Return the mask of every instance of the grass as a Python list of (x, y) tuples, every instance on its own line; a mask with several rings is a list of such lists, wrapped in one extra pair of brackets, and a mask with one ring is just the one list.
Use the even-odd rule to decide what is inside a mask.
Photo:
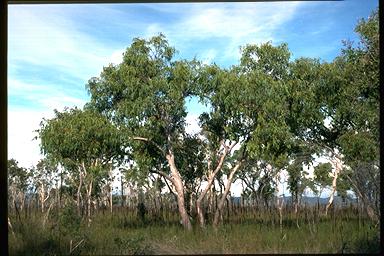
[(273, 224), (271, 219), (261, 215), (251, 218), (242, 218), (239, 222), (232, 219), (227, 220), (217, 231), (208, 226), (205, 230), (195, 226), (191, 232), (187, 232), (178, 224), (176, 216), (167, 222), (147, 220), (143, 222), (126, 212), (119, 212), (112, 215), (100, 213), (93, 217), (92, 225), (88, 228), (83, 221), (77, 221), (72, 212), (70, 211), (64, 214), (53, 216), (44, 228), (42, 224), (42, 216), (37, 215), (22, 219), (21, 221), (11, 217), (16, 235), (9, 234), (9, 255), (68, 255), (70, 251), (70, 243), (72, 239), (72, 248), (81, 241), (80, 245), (72, 251), (71, 255), (168, 254), (231, 254), (254, 253), (378, 253), (380, 249), (379, 244), (379, 230), (367, 220), (360, 221), (350, 216), (346, 218), (341, 216), (322, 218), (317, 221), (301, 218), (299, 222), (300, 229), (296, 225), (296, 221), (289, 215), (284, 219), (282, 233), (278, 224)]

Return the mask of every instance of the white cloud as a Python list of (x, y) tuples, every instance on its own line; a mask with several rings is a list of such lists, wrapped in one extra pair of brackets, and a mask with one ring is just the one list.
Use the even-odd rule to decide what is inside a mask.
[(50, 87), (48, 86), (38, 85), (30, 83), (27, 83), (17, 79), (13, 78), (8, 78), (8, 94), (19, 94), (23, 93), (23, 94), (32, 92), (41, 91), (45, 91), (50, 89)]
[[(181, 46), (186, 46), (190, 47), (194, 40), (199, 39), (201, 40), (214, 39), (224, 40), (226, 46), (222, 51), (222, 57), (233, 61), (237, 61), (240, 55), (239, 47), (248, 43), (259, 43), (274, 40), (278, 40), (278, 36), (274, 32), (293, 17), (301, 3), (299, 2), (280, 2), (278, 3), (255, 3), (209, 4), (198, 4), (190, 5), (179, 14), (183, 16), (180, 22), (176, 23), (168, 28), (170, 37)], [(181, 29), (182, 33), (178, 33)]]
[(186, 124), (187, 122), (186, 131), (189, 134), (196, 134), (200, 132), (201, 130), (200, 126), (199, 128), (198, 119), (199, 115), (197, 114), (188, 114), (186, 118)]
[(33, 131), (39, 128), (39, 125), (43, 117), (48, 118), (52, 117), (54, 113), (45, 112), (41, 112), (32, 110), (18, 109), (10, 109), (8, 112), (8, 159), (14, 158), (19, 162), (20, 166), (28, 168), (32, 166), (37, 164), (38, 160), (43, 156), (40, 153), (39, 146), (40, 140), (34, 140), (34, 137), (38, 134)]
[(28, 83), (12, 78), (10, 78), (8, 82), (8, 95), (16, 99), (21, 97), (35, 103), (34, 106), (29, 107), (25, 110), (37, 109), (41, 108), (45, 109), (50, 110), (56, 109), (61, 110), (65, 107), (75, 107), (82, 108), (86, 101), (80, 98), (71, 96), (57, 89), (57, 87), (53, 85), (49, 86), (50, 85)]
[(11, 64), (13, 64), (21, 61), (32, 65), (45, 66), (57, 69), (59, 73), (64, 73), (82, 80), (86, 81), (92, 76), (99, 75), (94, 72), (100, 70), (100, 67), (107, 64), (106, 61), (115, 49), (101, 43), (90, 35), (80, 31), (75, 23), (55, 8), (46, 9), (46, 7), (33, 8), (29, 6), (22, 8), (19, 6), (15, 6), (9, 9), (8, 29), (9, 33), (8, 41), (9, 49), (8, 57)]
[(123, 59), (123, 54), (125, 51), (125, 49), (120, 49), (118, 50), (114, 50), (116, 51), (112, 52), (111, 57), (110, 55), (108, 63), (112, 63), (113, 65), (117, 65), (121, 63), (122, 63)]
[(83, 100), (78, 98), (66, 96), (65, 95), (59, 96), (61, 95), (57, 95), (47, 98), (43, 98), (39, 100), (43, 106), (47, 109), (53, 110), (54, 109), (61, 111), (66, 107), (72, 108), (75, 107), (82, 108), (86, 102), (86, 101)]

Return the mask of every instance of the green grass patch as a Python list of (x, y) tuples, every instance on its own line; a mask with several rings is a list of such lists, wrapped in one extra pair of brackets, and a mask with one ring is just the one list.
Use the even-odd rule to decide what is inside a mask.
[[(15, 232), (15, 236), (9, 233), (9, 249), (10, 255), (96, 255), (113, 254), (117, 255), (170, 254), (219, 254), (260, 253), (378, 253), (380, 249), (379, 242), (379, 229), (367, 220), (337, 217), (335, 220), (331, 217), (316, 219), (300, 219), (298, 228), (295, 220), (287, 215), (283, 222), (282, 233), (277, 221), (273, 222), (271, 218), (264, 220), (255, 217), (243, 219), (239, 222), (228, 220), (216, 230), (209, 226), (205, 230), (195, 226), (191, 232), (185, 231), (177, 221), (177, 216), (166, 221), (141, 220), (126, 212), (120, 212), (112, 214), (98, 214), (93, 217), (91, 226), (87, 228), (86, 221), (78, 219), (73, 209), (67, 209), (56, 215), (52, 215), (47, 224), (43, 227), (43, 216), (38, 214), (32, 217), (19, 220), (11, 217)], [(259, 218), (265, 218), (261, 214)]]

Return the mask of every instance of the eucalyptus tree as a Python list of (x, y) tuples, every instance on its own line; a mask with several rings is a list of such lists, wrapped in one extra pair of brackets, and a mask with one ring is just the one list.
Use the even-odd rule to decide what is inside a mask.
[[(209, 105), (211, 110), (209, 113), (205, 112), (199, 116), (199, 120), (202, 130), (201, 135), (205, 144), (204, 148), (205, 160), (205, 176), (207, 184), (199, 196), (196, 202), (196, 206), (198, 218), (201, 227), (205, 226), (204, 212), (201, 206), (203, 200), (214, 184), (215, 180), (225, 164), (225, 160), (232, 154), (235, 146), (244, 141), (245, 135), (244, 127), (241, 124), (242, 120), (242, 114), (237, 107), (236, 96), (232, 90), (241, 83), (238, 69), (234, 68), (226, 70), (220, 68), (216, 65), (208, 65), (201, 69), (199, 75), (198, 94), (201, 101)], [(224, 202), (218, 204), (221, 209)], [(239, 165), (236, 170), (241, 167)]]
[[(356, 48), (352, 43), (346, 42), (341, 54), (331, 63), (324, 65), (323, 83), (319, 83), (316, 93), (316, 99), (320, 104), (319, 111), (323, 113), (329, 121), (329, 125), (325, 125), (316, 131), (318, 136), (317, 141), (332, 154), (332, 159), (335, 169), (333, 177), (332, 190), (329, 206), (332, 202), (333, 196), (336, 190), (337, 180), (341, 172), (347, 172), (354, 189), (361, 197), (364, 202), (369, 216), (375, 220), (379, 219), (379, 208), (375, 207), (373, 202), (366, 196), (362, 184), (378, 192), (379, 162), (379, 60), (379, 18), (377, 10), (366, 20), (361, 20), (357, 25), (355, 30), (361, 38), (359, 44)], [(365, 176), (363, 182), (358, 185), (359, 181), (363, 180), (357, 176)]]
[(235, 89), (237, 93), (233, 94), (222, 99), (225, 107), (236, 117), (236, 122), (233, 130), (237, 131), (239, 148), (231, 157), (232, 163), (229, 163), (231, 169), (228, 174), (225, 190), (218, 204), (213, 224), (216, 226), (218, 223), (221, 209), (228, 194), (232, 183), (239, 169), (243, 168), (246, 161), (255, 161), (262, 160), (274, 166), (278, 173), (287, 163), (287, 152), (290, 147), (291, 141), (291, 134), (285, 119), (287, 115), (286, 98), (285, 94), (286, 88), (285, 80), (288, 72), (287, 69), (290, 54), (286, 44), (282, 44), (278, 46), (273, 46), (269, 42), (261, 45), (248, 45), (242, 48), (242, 55), (240, 65), (231, 69), (234, 75), (233, 81), (228, 88)]
[(195, 206), (194, 201), (197, 200), (198, 193), (201, 185), (201, 178), (203, 175), (205, 164), (205, 143), (196, 135), (188, 135), (183, 139), (182, 143), (175, 147), (176, 163), (180, 168), (180, 173), (183, 179), (186, 193), (185, 195), (186, 197), (185, 204), (188, 212), (191, 217), (192, 213)]
[(376, 220), (380, 220), (380, 183), (379, 150), (380, 146), (379, 134), (380, 130), (379, 125), (379, 90), (380, 86), (379, 77), (380, 72), (379, 27), (379, 14), (377, 9), (368, 18), (360, 20), (355, 29), (360, 38), (359, 45), (355, 46), (347, 43), (338, 61), (342, 62), (345, 66), (343, 74), (343, 100), (338, 104), (336, 119), (339, 122), (348, 121), (348, 130), (339, 136), (338, 141), (340, 145), (340, 152), (345, 156), (343, 160), (348, 167), (346, 171), (346, 178), (349, 178), (356, 193), (362, 199), (368, 214), (371, 219)]
[(85, 196), (86, 200), (88, 222), (90, 223), (91, 219), (91, 200), (93, 195), (94, 183), (99, 177), (106, 174), (110, 165), (119, 161), (119, 157), (125, 149), (122, 145), (121, 138), (117, 129), (106, 119), (98, 113), (89, 109), (83, 110), (75, 108), (73, 109), (67, 109), (62, 112), (55, 110), (55, 117), (51, 119), (42, 121), (38, 134), (41, 140), (40, 146), (42, 153), (71, 172), (71, 175), (78, 176), (77, 201), (78, 210), (80, 211), (80, 198), (83, 185), (86, 192)]
[(278, 198), (279, 190), (279, 184), (281, 171), (287, 166), (291, 148), (295, 142), (288, 118), (290, 113), (289, 108), (288, 94), (289, 86), (288, 80), (290, 73), (290, 53), (286, 43), (275, 46), (269, 42), (259, 45), (247, 45), (242, 48), (242, 54), (240, 66), (242, 72), (246, 77), (244, 87), (241, 91), (240, 109), (248, 119), (254, 123), (250, 126), (249, 139), (246, 150), (249, 154), (249, 158), (264, 162), (266, 165), (267, 176), (273, 177), (275, 184), (275, 191), (278, 208), (282, 219), (282, 200)]
[(293, 200), (294, 210), (295, 214), (297, 214), (301, 199), (302, 195), (307, 187), (313, 191), (317, 191), (313, 179), (308, 178), (309, 172), (305, 170), (305, 167), (309, 168), (312, 166), (314, 159), (314, 152), (312, 148), (304, 144), (301, 144), (300, 140), (296, 138), (294, 146), (291, 147), (290, 153), (291, 163), (288, 165), (287, 170), (289, 176), (287, 182), (288, 187), (291, 193)]
[(31, 173), (25, 167), (20, 167), (18, 161), (14, 159), (10, 159), (8, 162), (8, 194), (11, 201), (7, 204), (13, 207), (17, 207), (18, 204), (21, 210), (23, 210), (25, 203), (26, 195), (30, 186), (30, 179)]
[(273, 182), (273, 178), (272, 173), (267, 172), (266, 166), (262, 168), (264, 169), (263, 174), (259, 179), (258, 181), (259, 185), (257, 191), (258, 197), (262, 200), (263, 204), (266, 208), (270, 208), (270, 202), (274, 195), (276, 189)]
[(313, 159), (310, 153), (308, 153), (300, 156), (296, 156), (292, 162), (287, 168), (288, 176), (287, 184), (292, 196), (293, 201), (294, 211), (296, 222), (297, 227), (299, 227), (298, 212), (303, 194), (307, 188), (316, 193), (317, 190), (314, 179), (309, 177), (309, 172), (304, 167), (311, 167)]
[(44, 214), (45, 208), (46, 210), (45, 204), (47, 200), (51, 197), (51, 192), (54, 187), (54, 181), (58, 182), (57, 175), (58, 174), (57, 170), (57, 166), (51, 161), (47, 159), (42, 159), (37, 163), (36, 167), (31, 169), (31, 173), (33, 176), (33, 182), (36, 187), (39, 197), (40, 204), (41, 210)]
[(90, 104), (116, 124), (119, 130), (130, 142), (131, 149), (134, 153), (140, 146), (137, 142), (148, 144), (157, 151), (155, 158), (159, 156), (166, 161), (169, 171), (159, 170), (158, 172), (175, 186), (179, 211), (184, 228), (191, 229), (191, 224), (184, 205), (185, 201), (185, 190), (181, 173), (176, 163), (175, 149), (186, 136), (185, 127), (185, 120), (187, 113), (185, 107), (185, 98), (193, 94), (193, 89), (196, 78), (197, 61), (174, 60), (175, 49), (169, 45), (164, 35), (160, 34), (148, 40), (135, 38), (124, 54), (122, 64), (105, 66), (99, 78), (90, 79), (87, 86), (91, 96)]
[(297, 156), (304, 154), (308, 156), (327, 156), (333, 163), (333, 191), (328, 202), (333, 202), (333, 196), (336, 189), (336, 180), (339, 174), (342, 164), (340, 155), (335, 143), (335, 139), (340, 131), (336, 128), (328, 123), (332, 123), (332, 118), (329, 116), (332, 111), (327, 103), (335, 102), (327, 96), (336, 97), (339, 92), (336, 85), (330, 81), (336, 78), (329, 63), (320, 63), (318, 59), (300, 58), (291, 63), (290, 68), (290, 73), (288, 81), (288, 108), (290, 112), (287, 121), (289, 123), (291, 131), (295, 136), (295, 145), (291, 156), (294, 160)]
[(332, 165), (329, 163), (321, 163), (314, 167), (314, 182), (318, 188), (315, 191), (317, 192), (318, 198), (318, 209), (320, 206), (319, 200), (323, 190), (332, 183), (332, 179), (329, 175), (330, 172), (331, 174), (332, 169)]
[(241, 196), (249, 200), (253, 200), (258, 206), (262, 202), (262, 198), (261, 193), (258, 192), (262, 190), (261, 186), (265, 185), (261, 182), (261, 177), (263, 177), (263, 172), (264, 168), (263, 163), (259, 162), (260, 163), (255, 163), (252, 161), (247, 161), (241, 171), (239, 172), (238, 177), (242, 182), (242, 194)]

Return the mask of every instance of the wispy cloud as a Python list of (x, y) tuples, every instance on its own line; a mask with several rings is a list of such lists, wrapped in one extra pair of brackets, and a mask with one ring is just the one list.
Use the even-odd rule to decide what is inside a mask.
[(199, 52), (192, 53), (193, 49), (200, 49), (203, 47), (196, 47), (200, 40), (210, 47), (214, 47), (216, 42), (221, 42), (225, 47), (220, 47), (220, 55), (223, 61), (229, 61), (235, 64), (240, 55), (239, 47), (248, 43), (259, 43), (280, 38), (275, 32), (278, 28), (293, 17), (301, 3), (299, 2), (289, 2), (285, 3), (253, 3), (219, 4), (192, 4), (182, 10), (175, 11), (171, 15), (179, 17), (178, 21), (169, 26), (162, 24), (158, 24), (148, 27), (147, 34), (154, 30), (153, 26), (158, 30), (164, 31), (169, 36), (170, 40), (184, 50), (188, 48), (192, 55), (203, 53)]
[(56, 86), (52, 85), (42, 84), (33, 84), (24, 82), (16, 79), (10, 78), (8, 81), (8, 95), (11, 101), (14, 99), (19, 99), (24, 101), (22, 105), (27, 105), (26, 109), (44, 110), (48, 110), (53, 111), (53, 109), (63, 110), (65, 106), (66, 107), (77, 107), (82, 108), (86, 101), (82, 98), (71, 96), (63, 92), (57, 90)]
[(101, 44), (91, 36), (81, 32), (77, 28), (75, 23), (56, 12), (49, 12), (43, 13), (39, 7), (32, 10), (29, 8), (18, 8), (17, 9), (10, 8), (8, 25), (9, 35), (9, 63), (14, 63), (23, 62), (32, 65), (54, 67), (59, 71), (82, 80), (86, 79), (95, 74), (95, 70), (99, 70), (101, 65), (105, 65), (105, 57), (109, 55), (113, 50), (106, 47)]

